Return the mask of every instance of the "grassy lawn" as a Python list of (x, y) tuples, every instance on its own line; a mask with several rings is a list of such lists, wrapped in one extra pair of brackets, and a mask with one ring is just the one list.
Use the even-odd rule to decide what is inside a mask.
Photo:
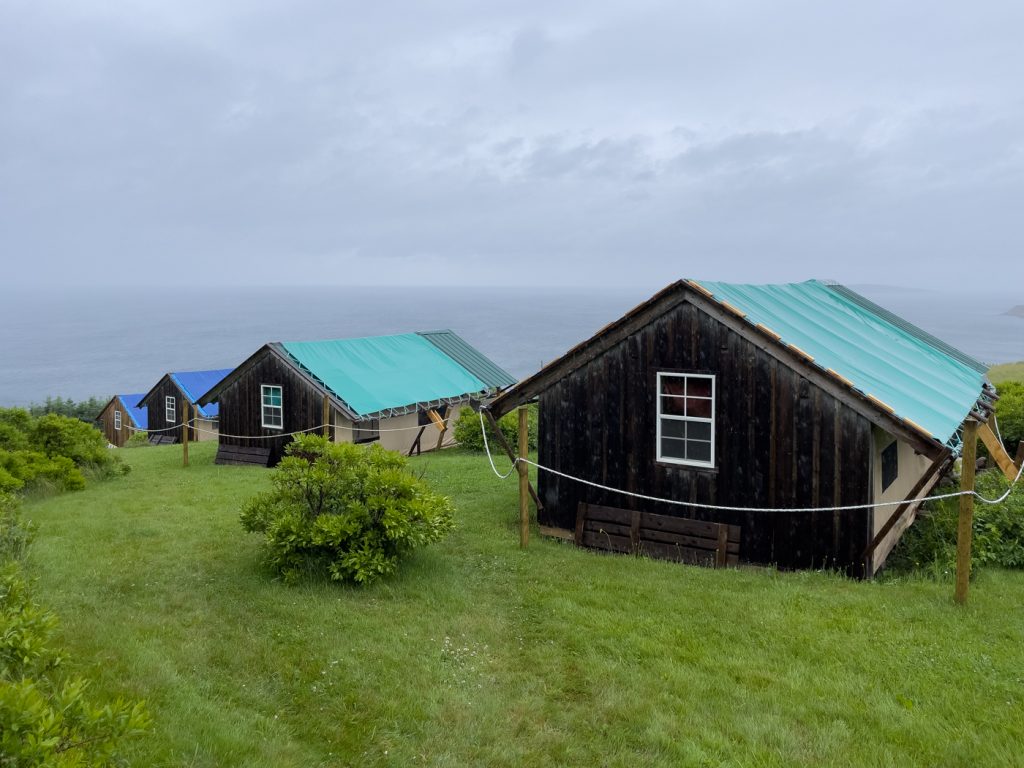
[(1024, 381), (1024, 361), (1021, 362), (1011, 363), (994, 366), (989, 370), (989, 376), (994, 385), (1008, 381)]
[(238, 524), (239, 502), (268, 483), (267, 470), (212, 465), (214, 444), (191, 447), (193, 466), (185, 470), (176, 446), (122, 451), (134, 472), (82, 492), (33, 502), (26, 511), (41, 527), (29, 566), (39, 580), (38, 595), (61, 615), (64, 636), (77, 666), (96, 679), (94, 694), (145, 697), (157, 724), (149, 736), (132, 743), (134, 763), (147, 766), (443, 766), (648, 765), (819, 766), (1005, 766), (1024, 762), (1024, 574), (992, 571), (979, 575), (966, 609), (952, 605), (952, 585), (919, 580), (863, 584), (819, 573), (782, 574), (756, 569), (717, 571), (587, 552), (536, 537), (526, 552), (517, 547), (515, 481), (498, 482), (481, 457), (452, 451), (415, 460), (415, 466), (456, 499), (460, 528), (450, 539), (413, 557), (397, 577), (364, 590), (323, 583), (285, 588), (261, 566), (258, 540)]

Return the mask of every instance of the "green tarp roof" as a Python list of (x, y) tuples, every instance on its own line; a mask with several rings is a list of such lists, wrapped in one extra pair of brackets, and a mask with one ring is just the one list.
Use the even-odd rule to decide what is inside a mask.
[(985, 375), (982, 367), (963, 354), (949, 348), (906, 323), (895, 324), (882, 313), (872, 311), (868, 300), (853, 300), (850, 290), (814, 280), (796, 284), (758, 285), (700, 282), (719, 301), (724, 301), (744, 312), (751, 323), (761, 324), (780, 336), (783, 343), (794, 345), (813, 357), (816, 364), (833, 369), (866, 395), (871, 395), (891, 407), (897, 416), (920, 425), (942, 443), (954, 444), (959, 428), (981, 396)]
[(458, 398), (493, 388), (465, 368), (424, 337), (415, 333), (364, 338), (280, 343), (281, 347), (299, 364), (318, 379), (356, 413), (361, 416), (426, 402)]

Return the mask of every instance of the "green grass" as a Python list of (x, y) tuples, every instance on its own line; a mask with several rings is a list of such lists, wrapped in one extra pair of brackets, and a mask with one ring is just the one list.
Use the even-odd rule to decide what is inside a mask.
[(760, 569), (717, 571), (588, 552), (535, 536), (526, 552), (517, 547), (515, 481), (497, 482), (481, 457), (452, 451), (415, 460), (415, 466), (454, 497), (461, 526), (449, 539), (412, 557), (398, 576), (364, 590), (319, 582), (289, 589), (262, 568), (258, 538), (244, 533), (236, 519), (241, 500), (268, 484), (267, 470), (212, 465), (213, 444), (192, 445), (192, 467), (180, 467), (180, 447), (122, 451), (134, 472), (82, 492), (33, 502), (26, 511), (41, 527), (30, 561), (40, 597), (63, 616), (62, 633), (77, 666), (96, 680), (92, 695), (144, 697), (157, 723), (150, 735), (131, 744), (133, 762), (147, 766), (535, 766), (558, 765), (904, 766), (1011, 765), (1024, 761), (1024, 574), (991, 570), (978, 576), (967, 608), (953, 606), (951, 584), (921, 580), (860, 583), (821, 573), (782, 574)]
[(993, 366), (989, 371), (989, 376), (992, 382), (996, 384), (1002, 383), (1008, 381), (1024, 381), (1024, 361), (1020, 362)]

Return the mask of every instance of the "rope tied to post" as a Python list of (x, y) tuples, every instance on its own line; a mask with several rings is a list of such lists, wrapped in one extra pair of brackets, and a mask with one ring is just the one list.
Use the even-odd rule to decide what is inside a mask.
[[(786, 513), (836, 512), (878, 508), (897, 507), (905, 503), (905, 499), (893, 501), (826, 507), (799, 507), (767, 508), (719, 505), (659, 497), (623, 490), (575, 476), (535, 462), (525, 457), (517, 457), (508, 472), (503, 474), (496, 467), (487, 438), (482, 411), (478, 411), (486, 454), (492, 470), (499, 479), (504, 480), (517, 471), (518, 465), (522, 463), (556, 476), (607, 492), (653, 502), (703, 510), (729, 512)], [(1023, 465), (1005, 492), (997, 498), (993, 499), (986, 498), (975, 490), (951, 492), (932, 496), (922, 497), (919, 501), (950, 499), (972, 494), (979, 502), (989, 505), (1000, 504), (1008, 498), (1015, 489), (1024, 472)]]

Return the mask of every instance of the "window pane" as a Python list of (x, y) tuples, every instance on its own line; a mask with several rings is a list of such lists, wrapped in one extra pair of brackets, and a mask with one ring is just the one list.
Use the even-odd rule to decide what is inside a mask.
[(674, 397), (664, 396), (660, 398), (661, 402), (661, 413), (669, 415), (677, 415), (681, 416), (685, 415), (684, 409), (685, 407), (685, 399), (681, 397)]
[(686, 459), (685, 451), (686, 441), (672, 438), (662, 438), (661, 445), (661, 456), (665, 458)]
[(686, 443), (687, 447), (686, 454), (687, 459), (696, 461), (711, 462), (711, 443), (702, 441), (688, 440)]
[(708, 399), (689, 397), (687, 399), (687, 408), (686, 415), (691, 417), (706, 418), (711, 418), (712, 414), (712, 401)]
[(673, 419), (661, 419), (661, 433), (663, 437), (686, 438), (686, 430), (687, 422)]
[(712, 428), (710, 423), (692, 421), (687, 423), (687, 437), (692, 440), (693, 439), (710, 442), (711, 438)]
[(712, 383), (710, 378), (701, 378), (693, 377), (687, 379), (687, 396), (705, 397), (710, 398), (712, 393)]
[(677, 395), (681, 396), (685, 394), (685, 388), (686, 378), (678, 376), (661, 376), (661, 394)]

